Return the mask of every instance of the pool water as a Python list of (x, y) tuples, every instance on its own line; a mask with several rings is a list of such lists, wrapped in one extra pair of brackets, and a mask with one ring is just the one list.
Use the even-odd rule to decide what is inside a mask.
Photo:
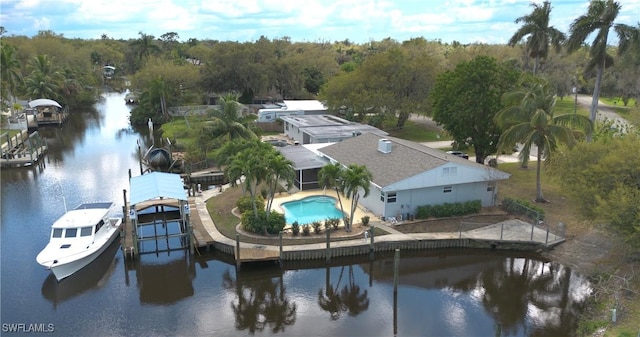
[(342, 218), (343, 216), (341, 211), (336, 206), (336, 199), (328, 196), (311, 196), (299, 200), (283, 203), (282, 207), (284, 210), (286, 222), (287, 224), (291, 224), (296, 221), (301, 225), (306, 224), (310, 224), (315, 221), (323, 221), (329, 218)]

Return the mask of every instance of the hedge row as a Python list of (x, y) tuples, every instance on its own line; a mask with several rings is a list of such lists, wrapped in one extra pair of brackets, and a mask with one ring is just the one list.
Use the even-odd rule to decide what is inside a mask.
[(432, 217), (440, 218), (443, 217), (450, 217), (478, 213), (481, 211), (482, 205), (481, 200), (474, 200), (470, 201), (455, 203), (446, 203), (438, 205), (426, 205), (418, 206), (416, 212), (416, 219), (426, 219)]

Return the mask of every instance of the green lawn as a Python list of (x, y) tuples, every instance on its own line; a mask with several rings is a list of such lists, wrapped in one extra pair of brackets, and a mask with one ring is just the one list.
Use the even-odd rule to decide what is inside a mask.
[[(576, 112), (576, 108), (574, 99), (566, 95), (562, 100), (558, 99), (555, 106), (554, 115), (560, 115), (565, 114), (572, 113)], [(589, 110), (581, 107), (577, 105), (577, 113), (582, 115), (589, 116)]]
[[(9, 137), (12, 137), (21, 132), (23, 130), (5, 129), (0, 129), (0, 135), (7, 133)], [(2, 141), (4, 142), (4, 138)]]
[(385, 129), (391, 136), (416, 142), (425, 142), (447, 140), (451, 139), (446, 133), (435, 128), (430, 127), (423, 124), (418, 123), (408, 120), (403, 127), (404, 128), (397, 129), (389, 127)]

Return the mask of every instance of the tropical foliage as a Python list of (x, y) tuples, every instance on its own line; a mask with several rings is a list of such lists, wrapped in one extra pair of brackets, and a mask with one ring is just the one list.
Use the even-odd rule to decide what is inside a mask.
[(532, 3), (533, 11), (529, 14), (516, 19), (515, 23), (523, 23), (522, 27), (515, 32), (508, 43), (511, 46), (516, 46), (526, 35), (528, 37), (525, 43), (525, 48), (528, 56), (532, 57), (536, 60), (533, 69), (534, 74), (540, 69), (542, 64), (546, 61), (549, 53), (549, 46), (551, 45), (555, 48), (556, 52), (560, 51), (562, 44), (566, 38), (564, 34), (554, 27), (549, 25), (551, 10), (551, 4), (548, 0), (540, 4)]
[(347, 231), (351, 231), (355, 212), (358, 206), (360, 197), (368, 197), (370, 190), (370, 183), (373, 177), (370, 171), (364, 165), (350, 164), (342, 175), (341, 192), (347, 199), (351, 199), (351, 204), (349, 216), (345, 225)]
[(640, 135), (635, 133), (630, 133), (623, 135), (595, 137), (591, 143), (579, 143), (573, 148), (562, 152), (554, 159), (550, 168), (552, 173), (557, 176), (564, 189), (574, 202), (575, 208), (584, 219), (591, 219), (608, 226), (620, 232), (632, 243), (637, 245), (640, 241), (640, 189), (640, 157), (632, 154), (640, 153)]
[(506, 64), (499, 64), (496, 59), (483, 56), (479, 56), (469, 62), (461, 62), (454, 70), (448, 71), (438, 76), (435, 87), (430, 96), (431, 103), (433, 108), (433, 120), (442, 125), (445, 130), (452, 136), (458, 148), (463, 149), (473, 145), (477, 162), (482, 164), (487, 156), (496, 153), (498, 140), (502, 131), (494, 121), (494, 116), (503, 106), (501, 99), (502, 94), (514, 88), (518, 78), (518, 73), (513, 67)]
[(630, 50), (637, 51), (637, 47), (640, 43), (640, 26), (636, 29), (630, 26), (622, 24), (615, 24), (615, 21), (620, 11), (621, 7), (619, 3), (612, 0), (597, 0), (589, 2), (587, 13), (575, 19), (570, 27), (570, 35), (567, 41), (567, 48), (570, 53), (581, 48), (588, 37), (595, 33), (595, 37), (589, 49), (590, 60), (586, 67), (585, 71), (596, 70), (596, 74), (591, 107), (590, 112), (590, 120), (595, 123), (602, 81), (605, 68), (613, 65), (614, 61), (613, 57), (608, 54), (608, 38), (610, 29), (614, 28), (619, 40), (618, 53), (623, 54)]
[(537, 159), (536, 174), (536, 201), (545, 202), (541, 186), (541, 163), (559, 149), (560, 144), (574, 145), (587, 134), (593, 132), (593, 126), (589, 119), (579, 114), (573, 114), (553, 115), (557, 96), (547, 81), (538, 77), (524, 76), (520, 81), (520, 86), (515, 90), (504, 94), (502, 99), (505, 107), (496, 114), (495, 121), (504, 130), (499, 140), (499, 149), (511, 148), (515, 143), (520, 143), (522, 147), (520, 154), (520, 158), (524, 163), (534, 151)]

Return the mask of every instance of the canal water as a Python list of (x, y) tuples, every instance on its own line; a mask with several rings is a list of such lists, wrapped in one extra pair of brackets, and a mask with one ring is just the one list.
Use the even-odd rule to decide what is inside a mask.
[(138, 176), (137, 143), (149, 144), (147, 129), (133, 130), (128, 123), (129, 108), (124, 104), (124, 94), (107, 93), (94, 110), (75, 114), (63, 127), (39, 130), (49, 143), (49, 153), (42, 167), (2, 170), (0, 241), (1, 245), (1, 310), (2, 336), (17, 332), (52, 331), (61, 336), (388, 336), (568, 336), (574, 327), (590, 289), (586, 279), (568, 268), (533, 255), (487, 251), (447, 250), (424, 252), (401, 252), (397, 292), (394, 294), (394, 261), (392, 253), (380, 254), (371, 262), (368, 257), (334, 260), (328, 265), (321, 261), (288, 263), (281, 269), (274, 265), (244, 266), (240, 273), (227, 255), (215, 253), (191, 257), (181, 251), (144, 255), (136, 262), (125, 261), (117, 243), (92, 264), (77, 274), (60, 282), (35, 262), (36, 255), (47, 243), (51, 224), (69, 208), (83, 202), (113, 200), (122, 205), (122, 189), (128, 189), (128, 169)]

